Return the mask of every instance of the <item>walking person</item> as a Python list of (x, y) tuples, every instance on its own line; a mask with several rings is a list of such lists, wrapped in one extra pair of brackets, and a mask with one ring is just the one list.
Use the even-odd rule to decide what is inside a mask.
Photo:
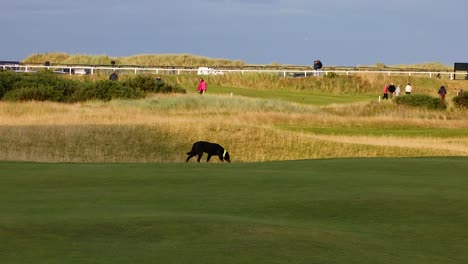
[(200, 93), (200, 95), (204, 94), (206, 91), (207, 85), (203, 78), (201, 78), (199, 84), (197, 88), (198, 93)]
[(388, 100), (388, 96), (389, 88), (387, 84), (385, 84), (384, 87), (383, 91), (383, 95), (382, 100), (384, 99)]
[(395, 96), (398, 97), (399, 96), (401, 92), (401, 88), (400, 85), (397, 85), (395, 92)]
[(412, 87), (410, 83), (408, 83), (405, 88), (405, 93), (408, 95), (410, 95), (412, 91)]
[(388, 86), (388, 91), (390, 94), (390, 98), (392, 98), (395, 92), (396, 88), (393, 82)]
[(439, 88), (438, 92), (440, 99), (442, 103), (445, 103), (445, 97), (447, 93), (447, 92), (444, 86), (443, 85)]

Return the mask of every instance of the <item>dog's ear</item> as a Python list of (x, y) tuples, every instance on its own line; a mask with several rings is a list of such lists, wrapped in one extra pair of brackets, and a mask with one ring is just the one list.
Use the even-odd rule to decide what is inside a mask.
[(223, 159), (229, 162), (231, 162), (230, 157), (229, 151), (228, 153), (226, 150), (224, 156), (223, 154)]

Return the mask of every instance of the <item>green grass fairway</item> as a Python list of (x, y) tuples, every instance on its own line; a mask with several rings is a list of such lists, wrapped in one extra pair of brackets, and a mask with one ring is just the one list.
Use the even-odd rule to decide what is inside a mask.
[(332, 135), (368, 136), (392, 136), (415, 137), (438, 137), (442, 138), (455, 137), (467, 137), (468, 133), (468, 129), (462, 128), (437, 128), (429, 127), (431, 128), (393, 126), (389, 125), (378, 127), (356, 127), (358, 126), (350, 127), (326, 127), (295, 125), (283, 125), (278, 127), (294, 131), (302, 131), (315, 134)]
[(299, 90), (262, 90), (243, 88), (226, 87), (214, 86), (210, 86), (208, 92), (214, 94), (232, 94), (236, 96), (242, 96), (266, 99), (281, 100), (290, 102), (314, 105), (322, 105), (344, 103), (349, 103), (367, 101), (378, 98), (374, 96), (358, 95), (350, 95), (344, 94), (340, 95), (336, 95)]
[(261, 163), (198, 164), (55, 164), (0, 162), (0, 263), (62, 264), (81, 263), (159, 263), (163, 264), (184, 263), (248, 263), (361, 264), (394, 263), (435, 264), (468, 263), (468, 158), (412, 158), (390, 159), (364, 159), (311, 160)]

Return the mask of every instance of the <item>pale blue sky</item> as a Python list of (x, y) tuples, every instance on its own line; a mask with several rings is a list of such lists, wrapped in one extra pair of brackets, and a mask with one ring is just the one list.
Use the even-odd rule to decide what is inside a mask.
[(21, 60), (33, 53), (56, 52), (118, 56), (142, 54), (191, 54), (219, 58), (242, 60), (248, 63), (268, 64), (272, 63), (310, 65), (314, 59), (321, 59), (325, 65), (348, 66), (382, 63), (387, 65), (429, 62), (441, 62), (448, 65), (468, 61), (468, 0), (395, 0), (391, 1), (375, 0), (245, 0), (168, 0), (164, 1), (138, 0), (0, 0), (0, 21), (1, 25), (0, 60)]

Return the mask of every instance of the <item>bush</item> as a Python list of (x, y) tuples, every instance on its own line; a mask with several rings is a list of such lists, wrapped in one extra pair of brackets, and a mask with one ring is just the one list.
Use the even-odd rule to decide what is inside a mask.
[(18, 74), (14, 72), (8, 71), (2, 71), (4, 70), (0, 71), (0, 99), (4, 97), (5, 94), (9, 91), (13, 89), (14, 84), (20, 81), (22, 77)]
[(81, 101), (92, 100), (94, 99), (108, 101), (112, 99), (122, 98), (125, 99), (134, 99), (144, 97), (144, 92), (137, 88), (133, 88), (129, 86), (124, 86), (123, 83), (109, 80), (102, 81), (98, 81), (94, 83), (90, 82), (83, 86), (74, 93), (73, 97), (73, 101)]
[(0, 99), (9, 100), (20, 100), (18, 101), (30, 100), (68, 102), (76, 102), (96, 99), (106, 101), (117, 98), (132, 99), (144, 97), (146, 93), (153, 92), (159, 93), (178, 92), (186, 93), (186, 91), (178, 85), (171, 85), (164, 82), (156, 82), (153, 77), (141, 75), (122, 81), (113, 82), (108, 80), (95, 82), (75, 80), (64, 78), (49, 71), (44, 71), (37, 73), (19, 73), (4, 71), (0, 71)]
[(134, 78), (123, 81), (123, 85), (130, 87), (133, 89), (140, 89), (145, 92), (158, 93), (169, 93), (173, 92), (180, 93), (184, 93), (187, 91), (178, 85), (172, 85), (162, 81), (156, 82), (154, 77), (146, 75), (139, 75)]
[(463, 108), (468, 108), (468, 92), (463, 92), (461, 95), (457, 96), (452, 99), (456, 106)]
[(7, 92), (4, 96), (4, 100), (15, 101), (29, 101), (33, 100), (40, 101), (61, 101), (62, 95), (59, 91), (50, 86), (41, 85), (34, 87), (27, 87), (11, 90)]
[(137, 75), (136, 77), (123, 81), (123, 86), (129, 87), (133, 89), (140, 89), (145, 92), (154, 92), (156, 89), (157, 84), (156, 83), (155, 79), (150, 76), (144, 75)]
[(430, 109), (437, 109), (442, 110), (446, 108), (446, 104), (441, 102), (439, 98), (433, 97), (428, 95), (418, 94), (416, 95), (406, 95), (400, 96), (395, 98), (395, 102), (398, 104), (411, 106), (416, 107), (424, 107)]

